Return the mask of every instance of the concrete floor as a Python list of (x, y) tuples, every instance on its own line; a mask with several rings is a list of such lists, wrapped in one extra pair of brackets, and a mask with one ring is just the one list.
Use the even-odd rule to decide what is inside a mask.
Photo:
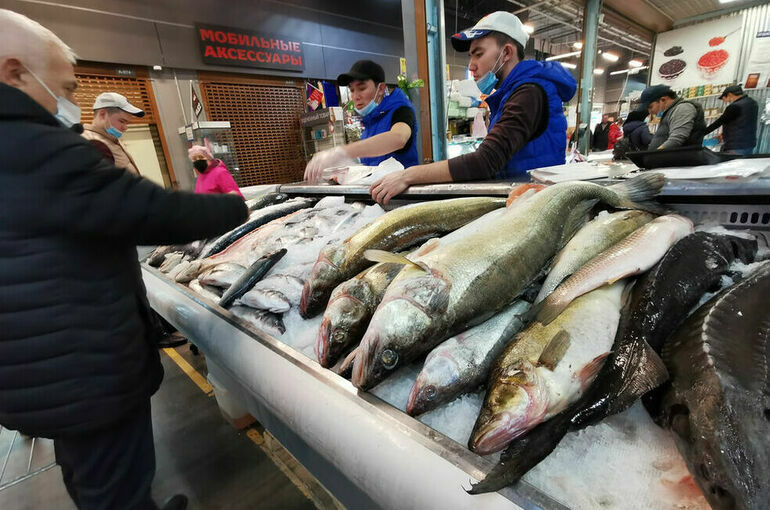
[[(157, 468), (153, 490), (154, 497), (160, 504), (173, 494), (184, 493), (190, 500), (189, 510), (290, 509), (339, 508), (338, 504), (279, 446), (266, 449), (263, 439), (271, 439), (258, 425), (239, 432), (223, 419), (213, 396), (206, 395), (169, 356), (160, 352), (166, 375), (159, 391), (152, 399), (153, 422), (156, 448)], [(54, 461), (52, 441), (36, 440), (31, 463), (30, 454), (32, 441), (5, 429), (0, 434), (0, 466), (7, 465), (0, 484), (0, 510), (75, 510), (75, 506), (66, 493), (58, 465), (9, 487), (1, 488), (21, 476), (51, 465)], [(187, 345), (175, 349), (194, 369), (205, 377), (205, 360), (203, 356), (192, 356)]]

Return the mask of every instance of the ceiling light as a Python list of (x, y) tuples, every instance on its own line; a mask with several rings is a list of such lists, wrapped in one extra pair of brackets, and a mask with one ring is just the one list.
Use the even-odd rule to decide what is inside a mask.
[(162, 66), (160, 65), (154, 65), (153, 68), (153, 70), (157, 71), (161, 71), (162, 70)]
[(583, 43), (579, 41), (572, 43), (572, 47), (576, 49), (582, 49), (583, 45)]
[(604, 74), (604, 71), (606, 71), (602, 68), (594, 68), (594, 71), (593, 71), (595, 75), (600, 75)]
[(530, 34), (534, 32), (535, 29), (533, 25), (529, 24), (524, 24), (523, 27), (524, 31)]
[(576, 69), (576, 64), (567, 62), (561, 62), (562, 66), (569, 69)]
[(617, 75), (625, 73), (634, 74), (636, 74), (642, 70), (648, 69), (650, 67), (646, 66), (641, 67), (633, 68), (628, 69), (611, 72), (610, 75)]
[(575, 52), (567, 53), (559, 55), (549, 57), (544, 60), (548, 61), (558, 60), (560, 59), (567, 58), (580, 55), (581, 54), (580, 50)]
[(643, 64), (644, 63), (640, 60), (636, 59), (633, 59), (628, 62), (628, 66), (631, 67), (635, 67), (637, 68), (642, 66)]
[(605, 53), (602, 53), (602, 58), (609, 61), (614, 62), (618, 61), (620, 57), (616, 54), (607, 52), (603, 52)]
[(719, 0), (719, 3), (722, 4), (732, 3), (733, 2), (737, 0)]

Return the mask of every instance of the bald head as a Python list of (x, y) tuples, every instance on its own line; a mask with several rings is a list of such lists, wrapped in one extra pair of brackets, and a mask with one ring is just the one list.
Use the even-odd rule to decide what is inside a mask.
[[(76, 58), (74, 52), (52, 32), (36, 22), (20, 14), (4, 9), (0, 9), (0, 82), (23, 91), (52, 114), (57, 111), (57, 102), (54, 96), (63, 96), (75, 103), (74, 92), (77, 86), (73, 68)], [(40, 82), (41, 81), (51, 90), (50, 94)]]

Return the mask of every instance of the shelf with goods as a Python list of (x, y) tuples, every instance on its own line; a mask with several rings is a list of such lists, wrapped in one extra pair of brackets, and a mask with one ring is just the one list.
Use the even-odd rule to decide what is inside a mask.
[(200, 121), (178, 128), (178, 133), (189, 148), (191, 145), (199, 145), (208, 147), (215, 159), (220, 159), (225, 165), (230, 172), (237, 183), (241, 186), (239, 162), (235, 149), (235, 145), (230, 122), (224, 121)]
[(318, 152), (346, 144), (347, 140), (345, 129), (346, 118), (342, 107), (331, 107), (308, 112), (300, 115), (300, 120), (302, 140), (302, 148), (307, 162)]

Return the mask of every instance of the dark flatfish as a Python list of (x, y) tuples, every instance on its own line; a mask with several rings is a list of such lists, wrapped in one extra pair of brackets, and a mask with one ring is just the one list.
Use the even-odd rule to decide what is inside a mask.
[(248, 207), (250, 212), (272, 205), (284, 202), (288, 199), (288, 194), (277, 192), (270, 192), (261, 195), (253, 199), (248, 201)]
[(269, 270), (288, 252), (285, 248), (263, 256), (251, 265), (242, 276), (237, 279), (227, 290), (222, 296), (220, 300), (219, 305), (223, 307), (227, 307), (247, 292), (259, 281), (266, 275)]
[(766, 299), (770, 296), (770, 260), (738, 283), (719, 293), (697, 310), (664, 346), (663, 356), (672, 378), (671, 387), (663, 398), (664, 421), (674, 433), (674, 439), (692, 474), (713, 509), (766, 510), (770, 504), (770, 399), (770, 316)]

